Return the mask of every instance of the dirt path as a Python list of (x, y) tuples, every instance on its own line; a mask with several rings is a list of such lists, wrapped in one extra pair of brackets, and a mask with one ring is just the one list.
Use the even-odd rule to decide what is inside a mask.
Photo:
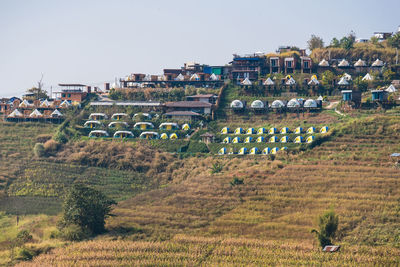
[(327, 107), (326, 105), (326, 109), (336, 109), (337, 105), (338, 107), (339, 101), (334, 101), (336, 102), (331, 102)]

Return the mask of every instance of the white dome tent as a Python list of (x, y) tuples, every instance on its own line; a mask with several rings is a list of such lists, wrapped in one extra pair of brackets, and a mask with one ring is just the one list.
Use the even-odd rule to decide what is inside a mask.
[(271, 108), (275, 109), (284, 108), (285, 106), (284, 102), (281, 100), (276, 100), (272, 102), (271, 107)]
[(231, 103), (230, 107), (234, 109), (240, 109), (244, 108), (244, 106), (243, 102), (242, 102), (239, 100), (235, 100)]
[(251, 103), (251, 108), (256, 109), (263, 109), (265, 107), (264, 103), (260, 100), (256, 100)]
[(338, 65), (338, 67), (349, 67), (350, 65), (348, 61), (344, 59), (342, 59)]
[(322, 59), (319, 63), (318, 65), (321, 67), (329, 67), (330, 66), (328, 61), (324, 59)]
[(252, 85), (252, 82), (246, 77), (241, 83), (241, 85), (248, 86)]
[(264, 81), (266, 82), (263, 83), (263, 85), (270, 86), (274, 85), (274, 81), (270, 78), (266, 78), (268, 79)]
[(397, 90), (392, 84), (387, 88), (386, 87), (385, 91), (391, 93), (397, 92)]
[(316, 101), (312, 99), (309, 99), (305, 101), (304, 106), (306, 108), (317, 108), (318, 106)]
[(342, 77), (338, 83), (338, 85), (345, 86), (349, 85), (349, 82), (344, 78), (346, 77)]
[(297, 108), (301, 107), (301, 106), (298, 100), (294, 98), (292, 99), (287, 103), (287, 107), (290, 108)]

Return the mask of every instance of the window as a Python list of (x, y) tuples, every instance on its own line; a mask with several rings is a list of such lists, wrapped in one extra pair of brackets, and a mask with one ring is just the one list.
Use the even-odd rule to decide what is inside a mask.
[(68, 94), (68, 98), (72, 97), (71, 96), (71, 94)]
[(304, 61), (304, 68), (307, 69), (309, 68), (309, 61)]
[(292, 61), (287, 61), (287, 68), (292, 68)]
[(65, 98), (66, 96), (66, 94), (62, 94), (62, 97)]
[(272, 67), (276, 67), (277, 63), (276, 61), (278, 60), (274, 59), (272, 60), (271, 61), (271, 65)]

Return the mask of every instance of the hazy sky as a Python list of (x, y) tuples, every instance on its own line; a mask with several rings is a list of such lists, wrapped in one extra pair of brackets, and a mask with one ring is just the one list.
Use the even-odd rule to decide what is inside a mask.
[(281, 45), (293, 45), (303, 48), (312, 33), (321, 36), (327, 44), (334, 37), (341, 37), (353, 30), (359, 38), (370, 38), (374, 31), (396, 31), (399, 24), (398, 13), (400, 6), (400, 0), (337, 0), (333, 1), (317, 0), (288, 0), (284, 1), (256, 0), (204, 0), (200, 1), (156, 0), (115, 0), (111, 1), (57, 0), (0, 0), (0, 96), (20, 95), (37, 83), (43, 72), (45, 89), (58, 90), (57, 83), (81, 83), (103, 87), (103, 83), (133, 73), (161, 74), (163, 68), (179, 68), (184, 62), (191, 61), (214, 65), (222, 65), (231, 61), (233, 53), (271, 52)]

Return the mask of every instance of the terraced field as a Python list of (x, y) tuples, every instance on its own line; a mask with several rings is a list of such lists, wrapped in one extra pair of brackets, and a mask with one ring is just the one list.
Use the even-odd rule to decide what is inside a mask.
[[(48, 265), (71, 266), (120, 266), (127, 265), (162, 266), (168, 265), (181, 266), (216, 266), (303, 265), (354, 266), (396, 266), (400, 264), (400, 173), (388, 155), (400, 151), (400, 118), (395, 116), (374, 116), (373, 118), (350, 120), (336, 125), (335, 134), (331, 139), (312, 149), (288, 155), (278, 154), (273, 162), (265, 157), (193, 157), (186, 159), (181, 166), (173, 171), (171, 182), (155, 190), (141, 193), (132, 198), (120, 202), (112, 212), (118, 216), (107, 219), (107, 227), (110, 232), (91, 241), (70, 245), (39, 256), (32, 263), (21, 263), (20, 266), (44, 266)], [(321, 252), (310, 230), (315, 227), (317, 216), (332, 207), (339, 216), (340, 225), (335, 243), (342, 246), (341, 252), (329, 254)], [(218, 161), (223, 167), (221, 172), (211, 173), (212, 167)], [(113, 229), (127, 229), (127, 234), (115, 233)], [(235, 178), (242, 179), (243, 184), (232, 184)]]

